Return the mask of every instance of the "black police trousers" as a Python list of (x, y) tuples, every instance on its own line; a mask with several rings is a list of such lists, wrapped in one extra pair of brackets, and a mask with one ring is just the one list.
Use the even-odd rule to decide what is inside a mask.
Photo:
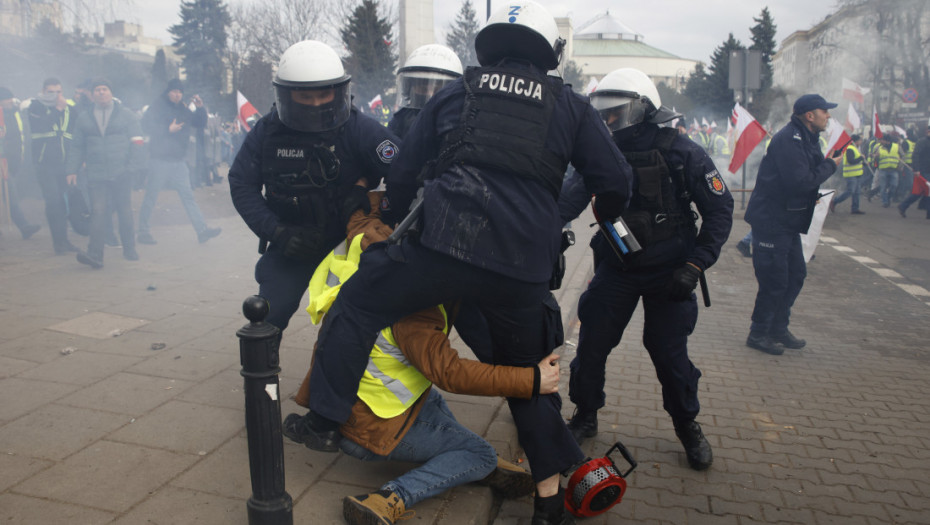
[(697, 393), (698, 381), (702, 374), (688, 358), (687, 339), (693, 330), (697, 319), (697, 303), (694, 293), (687, 301), (673, 301), (668, 298), (668, 286), (674, 268), (623, 271), (606, 259), (598, 265), (594, 277), (579, 301), (578, 316), (581, 325), (576, 358), (571, 362), (570, 390), (568, 395), (579, 411), (596, 411), (605, 405), (604, 391), (607, 356), (618, 345), (641, 297), (644, 311), (643, 343), (654, 365), (662, 390), (664, 408), (674, 421), (686, 422), (695, 419), (700, 409)]
[[(528, 283), (486, 270), (432, 250), (405, 239), (400, 245), (374, 244), (362, 254), (358, 271), (344, 284), (321, 329), (310, 380), (310, 409), (338, 423), (346, 421), (354, 404), (360, 379), (366, 367), (370, 351), (380, 330), (405, 316), (429, 307), (459, 299), (472, 302), (487, 321), (495, 364), (534, 367), (557, 346), (562, 337), (560, 312), (549, 291), (547, 282)], [(520, 442), (528, 457), (534, 479), (539, 482), (582, 461), (584, 456), (568, 430), (561, 415), (561, 397), (555, 393), (527, 399), (507, 398), (516, 425)]]

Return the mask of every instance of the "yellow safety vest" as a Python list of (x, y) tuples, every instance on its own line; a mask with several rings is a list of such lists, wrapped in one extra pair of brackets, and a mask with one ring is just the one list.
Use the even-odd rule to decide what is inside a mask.
[[(844, 178), (848, 178), (857, 177), (863, 175), (864, 170), (864, 166), (862, 162), (855, 164), (849, 164), (846, 160), (846, 156), (844, 153), (844, 164), (842, 174)], [(861, 153), (854, 144), (850, 144), (846, 150), (853, 152), (853, 156), (854, 160), (858, 158), (861, 159), (862, 157)]]
[(821, 151), (825, 154), (828, 148), (828, 142), (822, 135), (818, 137)]
[(915, 142), (905, 139), (908, 147), (904, 153), (902, 159), (906, 164), (911, 165), (913, 158), (913, 151), (916, 145)]
[(730, 155), (730, 151), (727, 139), (723, 136), (719, 134), (715, 136), (714, 143), (714, 147), (716, 155)]
[(890, 148), (879, 147), (877, 152), (878, 156), (878, 169), (897, 169), (900, 163), (899, 144), (893, 143)]
[[(359, 385), (357, 395), (377, 416), (386, 419), (398, 416), (410, 407), (432, 384), (421, 372), (411, 365), (397, 345), (390, 327), (381, 330), (370, 354), (368, 364)], [(313, 323), (317, 325), (333, 303), (343, 283), (357, 270), (360, 257), (362, 233), (350, 240), (340, 244), (321, 263), (314, 272), (309, 285), (310, 302), (307, 309)], [(444, 332), (448, 334), (448, 323), (445, 311), (440, 307), (445, 321)]]
[[(70, 118), (71, 106), (66, 106), (63, 111), (62, 118), (54, 124), (52, 130), (47, 132), (35, 132), (30, 135), (33, 140), (38, 139), (61, 137), (59, 141), (63, 159), (66, 154), (65, 140), (70, 140), (74, 137), (68, 130)], [(43, 159), (46, 144), (43, 144), (39, 156), (39, 161)]]

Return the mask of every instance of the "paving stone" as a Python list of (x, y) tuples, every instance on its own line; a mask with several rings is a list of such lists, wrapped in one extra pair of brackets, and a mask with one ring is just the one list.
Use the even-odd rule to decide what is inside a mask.
[[(0, 476), (0, 492), (1, 492), (38, 472), (47, 468), (53, 464), (51, 461), (38, 459), (25, 456), (21, 456), (11, 453), (0, 453), (0, 472), (3, 472), (3, 476)], [(4, 519), (0, 516), (0, 520)]]
[(48, 329), (74, 335), (99, 339), (108, 339), (118, 333), (120, 334), (143, 326), (148, 324), (148, 320), (128, 317), (122, 315), (99, 312), (91, 312), (70, 320), (52, 325)]
[(112, 525), (134, 525), (143, 523), (154, 525), (196, 524), (201, 525), (248, 525), (249, 521), (246, 510), (247, 499), (229, 498), (192, 490), (172, 487), (166, 487), (159, 490), (141, 504), (112, 523)]
[(127, 373), (115, 373), (104, 380), (75, 392), (61, 399), (61, 404), (125, 414), (136, 417), (141, 415), (190, 389), (194, 383), (187, 381)]
[(244, 426), (244, 415), (242, 411), (171, 400), (135, 420), (109, 436), (113, 440), (126, 443), (132, 443), (184, 453), (204, 455), (215, 449), (238, 433)]
[(117, 356), (81, 350), (77, 350), (73, 353), (61, 356), (53, 361), (37, 366), (18, 375), (24, 379), (39, 379), (61, 383), (70, 383), (80, 385), (90, 385), (122, 371), (139, 362), (140, 358)]
[(112, 512), (124, 512), (134, 506), (198, 460), (198, 456), (178, 454), (166, 451), (107, 441), (99, 441), (17, 486), (16, 491), (28, 495), (87, 506)]
[(128, 423), (130, 418), (126, 416), (102, 411), (71, 407), (55, 404), (46, 404), (18, 419), (0, 427), (0, 450), (7, 453), (59, 461), (98, 440), (110, 432)]
[(36, 498), (15, 494), (5, 493), (0, 495), (0, 521), (8, 523), (54, 525), (97, 525), (111, 521), (116, 514), (82, 506), (52, 501), (42, 498)]

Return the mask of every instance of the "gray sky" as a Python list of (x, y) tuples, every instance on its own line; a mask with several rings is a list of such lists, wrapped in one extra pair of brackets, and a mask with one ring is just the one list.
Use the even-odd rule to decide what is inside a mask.
[[(650, 45), (685, 58), (708, 61), (713, 50), (725, 40), (730, 32), (745, 44), (749, 44), (749, 27), (754, 25), (753, 19), (767, 4), (777, 26), (776, 42), (780, 42), (794, 31), (810, 28), (835, 9), (836, 0), (651, 0), (536, 0), (557, 16), (569, 16), (577, 27), (608, 9), (627, 26), (644, 36), (644, 41)], [(171, 40), (166, 28), (178, 22), (179, 3), (163, 0), (136, 2), (130, 21), (143, 24), (145, 35), (160, 38), (167, 44)], [(434, 10), (437, 38), (440, 42), (461, 6), (459, 0), (436, 0)], [(472, 0), (479, 20), (486, 18), (487, 0)], [(494, 0), (492, 10), (503, 4), (502, 0)], [(226, 0), (233, 3), (260, 1), (256, 0)]]

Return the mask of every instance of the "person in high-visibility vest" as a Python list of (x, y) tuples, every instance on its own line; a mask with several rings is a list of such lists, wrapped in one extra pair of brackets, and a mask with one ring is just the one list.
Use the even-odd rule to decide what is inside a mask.
[(865, 214), (859, 209), (860, 185), (863, 179), (865, 159), (859, 149), (861, 142), (861, 136), (856, 134), (851, 137), (852, 141), (846, 149), (844, 156), (844, 162), (842, 168), (842, 175), (847, 184), (846, 190), (834, 199), (830, 204), (830, 211), (835, 211), (835, 206), (851, 197), (852, 198), (851, 211), (852, 214)]
[(901, 160), (901, 155), (900, 146), (893, 139), (892, 134), (885, 134), (880, 140), (880, 145), (876, 151), (877, 164), (878, 170), (876, 175), (879, 181), (881, 195), (883, 207), (888, 208), (892, 198), (895, 194), (898, 185)]
[(25, 138), (23, 121), (14, 101), (13, 93), (7, 87), (0, 87), (0, 157), (0, 161), (6, 164), (6, 172), (0, 172), (0, 176), (6, 177), (4, 190), (7, 194), (7, 201), (0, 206), (7, 205), (10, 218), (19, 230), (23, 239), (27, 240), (38, 231), (41, 227), (28, 221), (23, 213), (19, 204), (19, 195), (17, 189), (17, 181), (20, 169), (24, 162), (25, 144)]
[[(343, 515), (350, 524), (392, 523), (407, 516), (407, 510), (418, 502), (456, 486), (475, 481), (482, 481), (504, 497), (519, 497), (532, 494), (536, 487), (531, 476), (521, 468), (498, 457), (489, 442), (460, 425), (432, 384), (454, 393), (531, 399), (538, 395), (557, 392), (559, 379), (557, 357), (551, 354), (536, 367), (497, 366), (460, 358), (447, 337), (450, 321), (448, 312), (456, 308), (433, 307), (409, 316), (381, 331), (369, 356), (369, 363), (358, 387), (357, 400), (348, 421), (339, 428), (343, 439), (338, 444), (345, 454), (364, 460), (392, 460), (426, 464), (385, 483), (377, 492), (343, 498)], [(348, 222), (348, 239), (330, 253), (317, 268), (310, 281), (308, 313), (315, 324), (320, 323), (345, 282), (357, 271), (361, 252), (373, 243), (385, 240), (392, 230), (380, 221), (381, 192), (371, 192), (371, 212), (357, 211)], [(301, 444), (310, 436), (302, 431), (306, 415), (290, 414), (284, 419), (284, 436)], [(309, 406), (309, 373), (294, 399), (300, 406)]]

